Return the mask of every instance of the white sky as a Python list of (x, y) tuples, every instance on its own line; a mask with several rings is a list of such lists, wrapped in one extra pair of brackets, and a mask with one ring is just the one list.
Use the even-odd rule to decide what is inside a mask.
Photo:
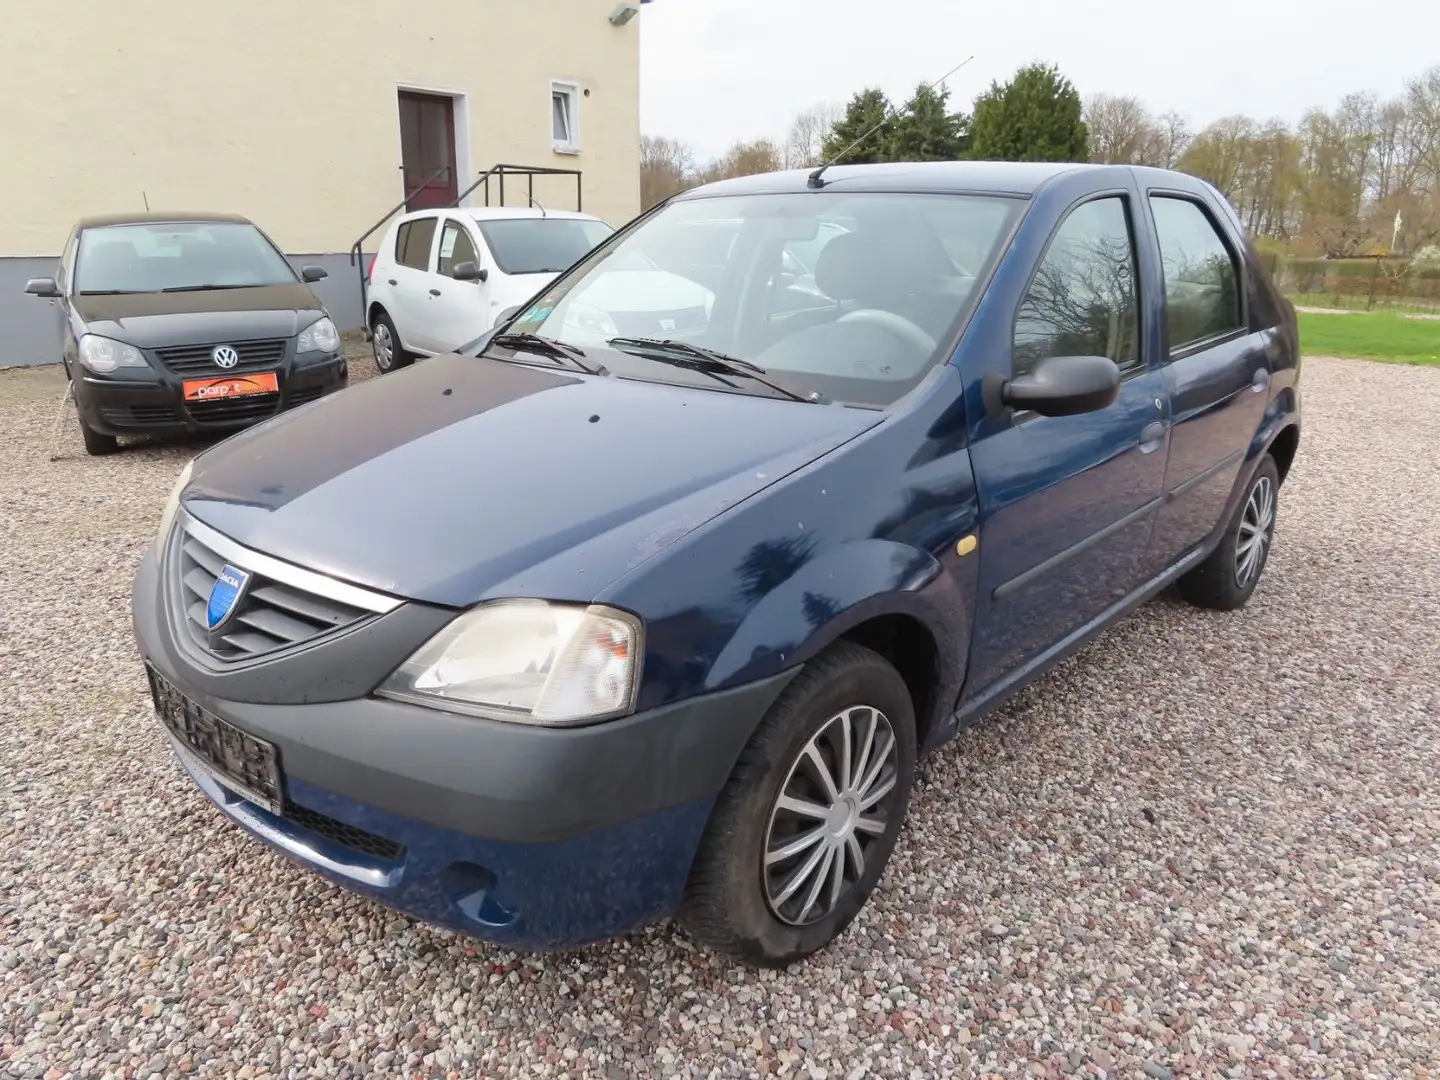
[(1198, 5), (1149, 0), (1022, 0), (986, 5), (960, 0), (654, 0), (641, 11), (641, 119), (643, 132), (688, 141), (701, 160), (718, 155), (737, 139), (784, 135), (794, 114), (823, 99), (843, 102), (866, 85), (880, 85), (897, 105), (907, 101), (918, 84), (936, 79), (971, 54), (974, 59), (949, 80), (952, 104), (967, 111), (975, 95), (1031, 60), (1054, 62), (1084, 96), (1099, 91), (1137, 95), (1157, 114), (1172, 108), (1189, 116), (1193, 130), (1229, 112), (1295, 120), (1310, 105), (1332, 106), (1349, 90), (1372, 90), (1386, 98), (1432, 64), (1440, 63), (1440, 0), (1214, 0)]

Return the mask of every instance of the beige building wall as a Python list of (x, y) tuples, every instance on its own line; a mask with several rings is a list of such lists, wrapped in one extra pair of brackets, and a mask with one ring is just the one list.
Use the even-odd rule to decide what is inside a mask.
[[(457, 163), (462, 189), (492, 163), (583, 169), (584, 208), (618, 226), (639, 212), (639, 36), (643, 13), (619, 28), (608, 21), (614, 0), (68, 0), (58, 4), (6, 3), (0, 31), (6, 62), (0, 65), (0, 256), (57, 255), (76, 217), (134, 209), (229, 210), (250, 216), (289, 253), (340, 253), (402, 197), (398, 88), (456, 93)], [(550, 80), (569, 80), (581, 86), (578, 155), (553, 152), (550, 119)], [(535, 198), (556, 209), (575, 209), (574, 177), (539, 177)], [(507, 202), (524, 205), (523, 181), (507, 180)]]

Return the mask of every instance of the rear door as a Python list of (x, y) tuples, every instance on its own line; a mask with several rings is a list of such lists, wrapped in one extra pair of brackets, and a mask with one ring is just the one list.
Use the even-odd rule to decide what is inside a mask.
[(443, 220), (435, 257), (435, 274), (429, 288), (427, 327), (438, 351), (449, 351), (474, 340), (489, 328), (490, 285), (476, 280), (456, 280), (453, 275), (455, 266), (468, 261), (483, 267), (475, 235), (461, 217), (451, 215)]
[(1218, 525), (1250, 444), (1260, 426), (1269, 396), (1269, 366), (1266, 350), (1270, 339), (1262, 329), (1250, 327), (1240, 252), (1214, 203), (1201, 192), (1148, 188), (1144, 206), (1153, 232), (1152, 249), (1163, 273), (1164, 377), (1173, 412), (1171, 443), (1165, 479), (1166, 501), (1157, 518), (1152, 544), (1152, 560), (1159, 563), (1175, 562)]
[(403, 345), (409, 349), (429, 353), (438, 351), (430, 324), (433, 255), (436, 247), (438, 218), (436, 214), (420, 214), (402, 222), (397, 230), (395, 260), (389, 271), (387, 283), (391, 285), (390, 312)]
[(1123, 377), (1117, 400), (1106, 408), (1083, 415), (1047, 417), (1018, 409), (982, 418), (972, 429), (972, 459), (982, 517), (976, 623), (970, 654), (966, 698), (1004, 687), (1011, 676), (1064, 645), (1141, 586), (1149, 578), (1145, 557), (1165, 475), (1166, 411), (1162, 375), (1142, 324), (1134, 224), (1137, 194), (1126, 174), (1119, 185), (1074, 196), (1106, 180), (1056, 181), (1057, 190), (1042, 189), (985, 301), (999, 305), (991, 319), (997, 325), (1013, 311), (1009, 340), (982, 340), (961, 352), (968, 386), (988, 375), (1006, 377), (1031, 370), (1045, 356), (1104, 355), (1115, 361)]

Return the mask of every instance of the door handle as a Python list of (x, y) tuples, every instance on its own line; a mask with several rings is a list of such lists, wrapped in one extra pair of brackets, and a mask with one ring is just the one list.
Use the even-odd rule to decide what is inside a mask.
[(441, 295), (441, 291), (432, 287), (429, 291), (430, 295), (437, 297)]
[(1267, 388), (1270, 380), (1270, 372), (1265, 368), (1258, 368), (1252, 378), (1252, 391), (1257, 393), (1262, 392)]
[(397, 286), (397, 280), (392, 278), (393, 279), (388, 279), (388, 284), (392, 286)]
[(1158, 448), (1164, 436), (1167, 426), (1161, 421), (1151, 421), (1141, 430), (1139, 444), (1142, 453), (1149, 453)]

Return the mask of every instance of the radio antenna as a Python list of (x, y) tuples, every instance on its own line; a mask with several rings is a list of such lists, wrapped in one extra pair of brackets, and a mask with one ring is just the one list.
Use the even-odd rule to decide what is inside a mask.
[(922, 93), (939, 85), (974, 58), (972, 54), (949, 71), (928, 85), (923, 85), (914, 98), (898, 111), (887, 109), (885, 115), (873, 126), (843, 150), (809, 174), (807, 186), (818, 189), (824, 186), (823, 173), (880, 129), (885, 123), (911, 109), (918, 101)]

